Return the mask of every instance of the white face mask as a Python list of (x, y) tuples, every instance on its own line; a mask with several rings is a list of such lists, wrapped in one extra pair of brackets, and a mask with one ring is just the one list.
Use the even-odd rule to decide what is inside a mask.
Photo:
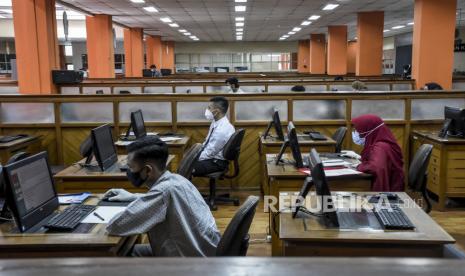
[(377, 129), (384, 125), (384, 122), (373, 129), (362, 134), (366, 134), (364, 138), (360, 137), (360, 133), (357, 132), (359, 131), (354, 130), (352, 133), (352, 137), (353, 141), (355, 144), (363, 146), (365, 144), (366, 138), (369, 135)]
[(206, 109), (205, 113), (205, 117), (206, 119), (211, 121), (214, 120), (214, 116), (212, 112), (208, 109)]

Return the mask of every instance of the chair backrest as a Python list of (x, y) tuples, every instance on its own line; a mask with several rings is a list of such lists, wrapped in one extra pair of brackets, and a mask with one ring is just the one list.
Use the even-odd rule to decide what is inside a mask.
[(29, 154), (25, 152), (19, 152), (15, 154), (11, 157), (9, 159), (7, 162), (7, 165), (9, 165), (26, 158), (30, 155)]
[(202, 144), (198, 143), (196, 143), (185, 153), (183, 158), (180, 163), (177, 172), (180, 176), (181, 175), (187, 179), (190, 179), (192, 175), (193, 168), (195, 163), (199, 158), (202, 151)]
[(217, 247), (216, 256), (245, 256), (247, 252), (249, 239), (249, 231), (259, 200), (258, 196), (249, 196), (245, 202), (240, 206), (238, 210), (227, 227)]
[(232, 176), (226, 176), (227, 178), (231, 178), (236, 177), (239, 173), (239, 159), (241, 147), (242, 142), (245, 134), (245, 130), (243, 129), (239, 129), (232, 135), (226, 144), (223, 150), (223, 155), (226, 160), (230, 161), (234, 161), (234, 172)]
[(334, 152), (339, 153), (340, 153), (342, 149), (342, 145), (347, 132), (347, 127), (342, 127), (338, 128), (334, 134), (333, 133), (332, 139), (336, 141), (336, 145), (335, 147), (336, 151)]
[(408, 184), (410, 188), (415, 191), (421, 191), (422, 187), (425, 183), (424, 183), (427, 172), (429, 162), (433, 147), (432, 145), (428, 144), (423, 144), (417, 151), (411, 163), (408, 175)]

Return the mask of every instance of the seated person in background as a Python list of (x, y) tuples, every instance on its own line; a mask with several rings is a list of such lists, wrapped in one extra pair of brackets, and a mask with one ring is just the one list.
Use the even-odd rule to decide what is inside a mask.
[(160, 71), (158, 71), (156, 65), (153, 65), (153, 63), (150, 67), (150, 69), (152, 73), (152, 77), (162, 77), (162, 75)]
[(293, 86), (291, 89), (292, 92), (304, 92), (306, 91), (305, 87), (300, 85), (295, 85), (297, 86)]
[(231, 77), (226, 80), (225, 83), (230, 86), (230, 92), (235, 93), (244, 93), (244, 92), (240, 87), (239, 80), (235, 77)]
[(226, 169), (229, 163), (223, 156), (223, 151), (224, 147), (236, 130), (231, 124), (226, 116), (229, 106), (228, 100), (223, 97), (215, 97), (210, 99), (210, 103), (205, 113), (206, 119), (212, 121), (208, 134), (204, 143), (203, 144), (203, 149), (199, 158), (199, 161), (195, 163), (193, 173), (194, 176), (204, 176), (208, 174)]
[(424, 87), (422, 88), (425, 90), (443, 90), (442, 86), (434, 82), (430, 82), (432, 83), (426, 83)]
[(337, 81), (343, 81), (344, 80), (343, 76), (336, 76), (334, 80)]
[(122, 189), (110, 189), (103, 197), (110, 201), (131, 201), (126, 210), (115, 216), (108, 224), (106, 230), (110, 235), (127, 236), (147, 233), (151, 246), (141, 244), (134, 247), (132, 255), (140, 257), (147, 256), (187, 256), (191, 257), (206, 256), (214, 256), (220, 237), (215, 221), (209, 208), (195, 186), (182, 176), (170, 172), (165, 168), (168, 156), (168, 146), (156, 136), (147, 136), (132, 143), (128, 148), (128, 178), (135, 187), (147, 186), (150, 190), (144, 194), (134, 194)]
[(410, 64), (407, 64), (403, 66), (403, 71), (402, 78), (405, 79), (411, 79), (412, 69)]
[(367, 89), (366, 84), (362, 82), (357, 80), (358, 81), (354, 81), (352, 84), (353, 91), (363, 91)]
[(359, 171), (371, 174), (374, 176), (372, 187), (372, 191), (381, 192), (397, 192), (404, 191), (404, 184), (403, 157), (401, 149), (392, 133), (381, 118), (376, 115), (368, 114), (351, 119), (355, 129), (352, 134), (352, 139), (355, 144), (363, 146), (363, 150), (361, 154), (361, 163), (357, 168)]

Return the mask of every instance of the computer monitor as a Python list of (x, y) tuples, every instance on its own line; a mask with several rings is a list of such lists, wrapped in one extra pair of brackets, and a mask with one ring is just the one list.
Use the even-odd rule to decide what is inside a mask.
[(293, 123), (294, 122), (289, 122), (288, 126), (288, 130), (287, 139), (286, 138), (277, 157), (276, 164), (277, 166), (281, 161), (282, 157), (286, 150), (289, 145), (294, 159), (294, 165), (298, 168), (303, 168), (304, 166), (301, 153), (297, 135), (295, 127)]
[[(309, 167), (311, 171), (311, 177), (307, 177), (301, 189), (298, 200), (296, 204), (293, 214), (294, 219), (299, 211), (301, 211), (313, 215), (321, 216), (325, 221), (328, 226), (339, 227), (339, 223), (337, 215), (337, 210), (332, 199), (330, 190), (327, 182), (323, 164), (316, 149), (312, 149), (310, 153), (309, 163)], [(316, 194), (319, 200), (320, 205), (318, 206), (320, 211), (319, 213), (312, 213), (305, 209), (303, 203), (312, 186), (315, 186)]]
[(94, 155), (101, 170), (104, 171), (108, 169), (118, 161), (117, 153), (115, 148), (110, 125), (106, 124), (96, 128), (91, 131), (92, 142), (93, 150)]
[(272, 119), (269, 124), (263, 136), (265, 138), (267, 138), (271, 129), (271, 127), (274, 127), (277, 137), (279, 140), (284, 141), (284, 134), (282, 128), (282, 126), (278, 110), (274, 110), (273, 114)]
[(153, 77), (153, 74), (151, 70), (149, 69), (143, 69), (142, 72), (143, 77), (149, 78)]
[(443, 127), (440, 133), (440, 136), (443, 137), (449, 136), (454, 137), (465, 138), (465, 109), (462, 109), (446, 106), (444, 110), (445, 115), (445, 119)]
[(58, 198), (54, 187), (53, 179), (48, 162), (48, 156), (45, 151), (35, 155), (5, 166), (3, 179), (6, 187), (6, 200), (20, 232), (25, 232), (41, 221), (51, 215), (59, 206)]
[(126, 139), (129, 138), (131, 129), (132, 129), (137, 140), (138, 139), (139, 139), (146, 136), (147, 134), (143, 117), (143, 114), (141, 110), (137, 110), (137, 111), (131, 113), (130, 118), (131, 116), (131, 122), (130, 126), (129, 126), (125, 136)]

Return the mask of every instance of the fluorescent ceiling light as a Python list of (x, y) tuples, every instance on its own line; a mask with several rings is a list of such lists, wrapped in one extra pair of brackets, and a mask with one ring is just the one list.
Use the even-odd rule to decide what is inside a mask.
[(193, 36), (193, 35), (189, 37), (192, 39), (196, 38), (196, 36)]
[(237, 27), (236, 32), (242, 32), (243, 30), (243, 28), (238, 28)]
[(296, 33), (297, 32), (292, 32), (292, 31), (287, 34), (292, 35)]
[(244, 38), (241, 36), (236, 36), (237, 41), (238, 40), (242, 40)]
[(159, 19), (161, 20), (161, 21), (165, 23), (170, 23), (173, 21), (168, 17), (164, 17)]
[(169, 24), (170, 27), (177, 28), (179, 27), (179, 25), (175, 23), (171, 23), (173, 24)]
[(296, 27), (292, 29), (293, 32), (297, 32), (301, 30), (301, 28), (300, 27)]
[(189, 32), (182, 33), (185, 35), (188, 36), (193, 35)]
[(244, 21), (245, 20), (244, 17), (237, 17), (236, 16), (235, 21)]
[(339, 6), (339, 4), (328, 4), (322, 9), (325, 10), (333, 10)]
[(389, 32), (391, 31), (389, 30), (387, 30), (387, 29), (383, 31), (384, 33)]
[(313, 15), (309, 17), (308, 20), (317, 20), (322, 16), (317, 15)]
[(143, 0), (130, 0), (131, 2), (136, 3), (145, 3), (145, 1)]
[(11, 7), (12, 5), (12, 1), (10, 0), (0, 0), (0, 6), (4, 6)]
[(237, 32), (236, 35), (241, 36), (243, 35), (243, 32)]
[(1, 12), (12, 14), (12, 10), (10, 9), (0, 9), (0, 13)]
[(246, 0), (235, 0), (236, 3), (245, 3), (248, 1)]
[(280, 40), (285, 40), (287, 38), (282, 37), (280, 38), (278, 39)]
[(410, 22), (406, 25), (414, 25), (414, 22)]
[(303, 21), (301, 24), (301, 25), (306, 26), (310, 25), (312, 23), (309, 21)]
[(194, 41), (199, 41), (199, 38), (195, 37), (197, 38), (193, 38)]
[(147, 6), (149, 7), (144, 7), (142, 8), (149, 12), (158, 12), (158, 10), (153, 6)]
[(244, 23), (242, 22), (236, 22), (236, 27), (243, 27), (244, 25)]
[(396, 26), (392, 27), (393, 30), (405, 28), (405, 26), (403, 25), (398, 25), (400, 26)]
[(281, 37), (287, 38), (291, 36), (288, 35), (284, 35)]
[(184, 29), (180, 29), (179, 32), (180, 32), (184, 33), (188, 31)]
[(246, 6), (235, 6), (235, 11), (238, 12), (245, 12), (246, 10)]

